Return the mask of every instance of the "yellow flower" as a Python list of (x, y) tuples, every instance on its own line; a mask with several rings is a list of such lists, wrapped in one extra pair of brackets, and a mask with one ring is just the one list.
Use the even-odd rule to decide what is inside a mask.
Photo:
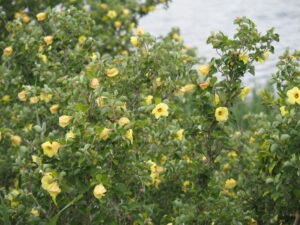
[(161, 86), (162, 85), (161, 78), (159, 77), (157, 78), (156, 78), (155, 82), (156, 86)]
[(41, 100), (47, 103), (50, 102), (51, 98), (52, 100), (52, 94), (47, 93), (44, 93), (40, 94), (40, 100)]
[(172, 35), (172, 39), (176, 41), (182, 41), (183, 39), (181, 36), (175, 33)]
[(196, 85), (194, 84), (188, 84), (184, 86), (180, 89), (180, 91), (183, 95), (185, 93), (192, 92), (196, 87)]
[(282, 116), (284, 116), (288, 115), (288, 111), (286, 110), (285, 106), (282, 106), (278, 109), (280, 109), (280, 112)]
[(41, 216), (40, 215), (39, 211), (37, 209), (33, 208), (32, 207), (31, 214), (32, 214), (37, 217)]
[(2, 133), (0, 131), (0, 142), (2, 139)]
[(22, 20), (24, 23), (28, 23), (30, 21), (30, 17), (26, 15), (22, 18)]
[(104, 188), (103, 184), (99, 184), (95, 186), (93, 193), (95, 197), (95, 198), (99, 199), (103, 197), (107, 191), (105, 187)]
[(162, 116), (163, 116), (167, 117), (168, 115), (168, 105), (164, 103), (161, 103), (157, 105), (156, 106), (152, 111), (152, 114), (154, 114), (156, 119), (158, 119)]
[(46, 55), (42, 54), (38, 54), (38, 56), (44, 63), (48, 63), (48, 59)]
[(117, 14), (114, 10), (110, 10), (109, 12), (108, 10), (107, 16), (112, 19), (116, 17), (117, 15)]
[(241, 90), (240, 97), (243, 101), (249, 93), (250, 91), (250, 87), (245, 87)]
[(11, 101), (11, 99), (9, 95), (6, 95), (2, 97), (2, 101), (5, 103), (7, 103)]
[(40, 14), (39, 12), (36, 16), (36, 17), (38, 21), (42, 21), (46, 19), (46, 13), (42, 12)]
[(76, 134), (72, 131), (70, 131), (66, 133), (66, 140), (70, 139), (74, 139), (76, 136)]
[(298, 87), (293, 87), (293, 88), (287, 91), (288, 100), (287, 100), (289, 104), (296, 104), (294, 103), (300, 104), (300, 89), (299, 91)]
[(63, 128), (69, 125), (69, 124), (73, 118), (72, 116), (62, 115), (64, 116), (60, 116), (59, 119), (59, 126)]
[(160, 160), (161, 164), (163, 164), (167, 161), (168, 157), (166, 155), (162, 155), (161, 162)]
[(122, 26), (122, 22), (120, 21), (115, 21), (114, 24), (115, 27), (118, 28)]
[(268, 51), (264, 51), (263, 56), (263, 58), (259, 57), (257, 57), (258, 61), (263, 64), (265, 63), (265, 61), (269, 59), (270, 55)]
[(182, 185), (182, 189), (185, 193), (187, 191), (188, 187), (191, 183), (190, 181), (184, 181)]
[(105, 105), (104, 99), (108, 97), (102, 96), (100, 98), (99, 96), (96, 100), (97, 105), (100, 107), (106, 106)]
[(250, 143), (254, 143), (255, 142), (255, 138), (254, 137), (250, 137), (249, 141)]
[(130, 120), (126, 117), (121, 117), (118, 122), (119, 125), (122, 126), (123, 126), (130, 123)]
[(3, 51), (3, 54), (7, 56), (11, 55), (13, 51), (13, 50), (12, 46), (8, 46), (10, 47), (6, 47)]
[(242, 52), (239, 56), (239, 60), (243, 61), (244, 64), (247, 64), (249, 59), (249, 57), (250, 56), (246, 55), (245, 51), (243, 54)]
[(232, 168), (230, 164), (226, 163), (228, 164), (223, 165), (223, 168), (222, 168), (224, 172), (226, 172), (230, 170), (232, 169), (230, 168)]
[(133, 143), (133, 131), (134, 130), (130, 129), (126, 132), (125, 137), (125, 138), (129, 140), (132, 145)]
[(106, 10), (108, 8), (107, 4), (102, 3), (101, 5), (100, 3), (100, 8)]
[(225, 107), (218, 107), (215, 112), (215, 117), (218, 122), (220, 122), (227, 121), (228, 119), (228, 109)]
[(102, 131), (99, 136), (101, 138), (99, 139), (106, 140), (109, 138), (111, 131), (112, 130), (105, 127)]
[(152, 103), (153, 97), (154, 96), (150, 95), (145, 98), (146, 104), (150, 105)]
[(99, 85), (100, 87), (99, 80), (97, 78), (93, 78), (91, 82), (91, 83), (90, 87), (94, 89), (98, 87)]
[(178, 140), (182, 140), (183, 139), (183, 135), (184, 129), (181, 129), (176, 132), (176, 137)]
[(52, 114), (57, 113), (58, 110), (60, 106), (59, 104), (56, 104), (52, 105), (49, 109)]
[(39, 157), (35, 155), (32, 155), (31, 157), (33, 162), (37, 164), (41, 164), (42, 163), (42, 159)]
[(122, 12), (124, 15), (128, 15), (130, 12), (131, 11), (127, 9), (123, 9)]
[(203, 90), (207, 89), (210, 85), (210, 83), (208, 82), (203, 82), (199, 84), (200, 88)]
[(54, 37), (52, 36), (46, 36), (45, 35), (44, 40), (48, 46), (49, 45), (53, 43), (53, 41)]
[(227, 179), (225, 183), (225, 187), (226, 189), (230, 189), (234, 188), (237, 184), (237, 181), (232, 178), (231, 179)]
[(197, 69), (200, 74), (204, 76), (207, 76), (210, 71), (210, 66), (208, 65), (199, 65)]
[(139, 47), (139, 38), (136, 36), (132, 36), (130, 40), (132, 45), (136, 47)]
[(43, 150), (43, 153), (49, 157), (52, 158), (53, 156), (57, 156), (58, 155), (58, 151), (61, 146), (58, 142), (54, 142), (50, 143), (49, 141), (46, 142), (41, 145), (41, 146)]
[(117, 75), (118, 75), (119, 71), (119, 70), (115, 68), (111, 68), (111, 69), (106, 70), (106, 75), (109, 77), (113, 77)]
[(81, 44), (86, 43), (84, 42), (88, 39), (86, 37), (82, 35), (83, 36), (81, 36), (78, 38), (78, 42)]
[(11, 144), (15, 147), (20, 145), (22, 141), (22, 138), (19, 136), (12, 136), (11, 139)]
[(218, 94), (215, 94), (214, 100), (215, 104), (216, 105), (220, 104), (220, 98)]
[(236, 158), (238, 156), (236, 152), (235, 151), (231, 151), (226, 155), (229, 157)]
[(144, 30), (142, 28), (138, 28), (136, 31), (136, 33), (139, 37), (140, 36), (144, 35)]
[(39, 100), (39, 97), (35, 96), (33, 98), (32, 96), (29, 100), (31, 105), (32, 104), (36, 104)]
[(26, 91), (24, 91), (26, 90), (22, 91), (18, 93), (18, 97), (20, 101), (26, 101), (27, 100), (26, 95)]
[(131, 30), (135, 28), (136, 24), (135, 23), (131, 23), (129, 27), (129, 30)]
[(156, 6), (154, 4), (153, 6), (149, 6), (148, 9), (149, 12), (151, 12), (156, 10)]
[(47, 190), (55, 204), (57, 205), (56, 200), (57, 195), (61, 192), (61, 190), (58, 184), (58, 182), (54, 182), (50, 184), (49, 184), (47, 188)]

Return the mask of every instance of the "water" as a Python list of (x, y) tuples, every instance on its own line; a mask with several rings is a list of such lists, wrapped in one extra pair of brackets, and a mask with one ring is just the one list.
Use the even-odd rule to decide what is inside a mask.
[(287, 47), (300, 50), (300, 0), (173, 0), (170, 6), (167, 10), (160, 8), (142, 19), (140, 26), (155, 36), (165, 35), (170, 31), (172, 27), (179, 27), (186, 44), (190, 46), (196, 46), (199, 51), (199, 55), (208, 58), (217, 55), (211, 46), (206, 44), (206, 40), (211, 31), (222, 31), (230, 35), (234, 33), (236, 27), (233, 24), (233, 20), (237, 17), (246, 16), (256, 23), (259, 31), (263, 32), (272, 27), (276, 27), (276, 31), (280, 36), (280, 42), (275, 44), (275, 52), (265, 64), (257, 64), (255, 77), (249, 75), (245, 77), (244, 82), (246, 85), (263, 87), (270, 78), (272, 74), (276, 71), (275, 65), (278, 60), (278, 56), (282, 55)]

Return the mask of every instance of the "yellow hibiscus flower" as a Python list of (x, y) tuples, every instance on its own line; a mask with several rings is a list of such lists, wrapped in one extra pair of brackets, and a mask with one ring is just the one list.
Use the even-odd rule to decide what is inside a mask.
[(162, 116), (163, 116), (167, 117), (169, 113), (168, 112), (168, 105), (164, 103), (161, 103), (157, 105), (156, 106), (152, 111), (152, 114), (154, 114), (156, 119), (158, 119)]
[(215, 117), (218, 122), (223, 122), (228, 120), (228, 109), (225, 107), (218, 107), (215, 112)]

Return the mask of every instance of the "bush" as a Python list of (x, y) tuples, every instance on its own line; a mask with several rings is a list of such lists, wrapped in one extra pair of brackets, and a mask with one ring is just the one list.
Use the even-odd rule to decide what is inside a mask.
[[(235, 107), (246, 98), (250, 90), (242, 85), (241, 78), (249, 73), (255, 75), (255, 62), (265, 63), (270, 53), (274, 52), (273, 42), (280, 39), (272, 28), (264, 34), (259, 33), (252, 21), (244, 17), (234, 20), (238, 30), (232, 39), (221, 32), (212, 33), (207, 42), (219, 52), (219, 57), (213, 58), (206, 64), (197, 56), (196, 51), (185, 46), (178, 29), (173, 29), (166, 37), (155, 38), (140, 28), (133, 29), (138, 18), (152, 10), (154, 6), (165, 1), (107, 1), (100, 4), (93, 1), (65, 1), (57, 8), (57, 2), (7, 2), (2, 6), (3, 30), (0, 46), (3, 52), (0, 64), (0, 95), (1, 99), (0, 154), (1, 219), (4, 224), (191, 224), (264, 224), (292, 223), (299, 208), (297, 175), (299, 168), (297, 149), (299, 142), (297, 131), (299, 113), (294, 103), (298, 104), (297, 89), (293, 88), (298, 86), (299, 53), (285, 55), (278, 64), (279, 72), (274, 76), (279, 98), (266, 91), (262, 93), (263, 103), (271, 107), (266, 113), (248, 114), (242, 120)], [(287, 90), (290, 101), (285, 103)], [(27, 15), (31, 21), (23, 20)]]

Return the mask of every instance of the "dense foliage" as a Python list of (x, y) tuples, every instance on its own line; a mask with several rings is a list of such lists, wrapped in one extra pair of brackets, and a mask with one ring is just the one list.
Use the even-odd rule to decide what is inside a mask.
[(166, 37), (155, 38), (138, 26), (138, 18), (154, 10), (156, 5), (162, 3), (167, 5), (168, 1), (161, 0), (87, 1), (11, 1), (1, 0), (1, 22), (0, 97), (1, 113), (0, 122), (0, 221), (4, 224), (107, 224), (163, 224), (167, 225), (198, 224), (300, 224), (300, 182), (299, 126), (300, 106), (299, 52), (284, 54), (278, 63), (278, 71), (273, 77), (272, 81), (278, 93), (262, 90), (256, 98), (265, 106), (261, 113), (245, 113), (242, 117), (239, 108), (251, 90), (243, 85), (241, 77), (255, 75), (255, 64), (264, 63), (274, 51), (273, 42), (280, 40), (273, 28), (261, 34), (252, 21), (244, 17), (235, 19), (236, 33), (232, 38), (221, 32), (211, 34), (207, 41), (218, 52), (218, 56), (209, 60), (206, 64), (197, 55), (195, 50), (185, 46), (178, 29), (173, 29)]

